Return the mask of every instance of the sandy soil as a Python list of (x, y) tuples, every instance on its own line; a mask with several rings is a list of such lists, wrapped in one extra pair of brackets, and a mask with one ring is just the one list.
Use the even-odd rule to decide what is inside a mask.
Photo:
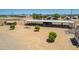
[[(41, 27), (40, 31), (38, 32), (34, 32), (34, 26), (29, 26), (17, 25), (15, 30), (9, 30), (9, 26), (0, 26), (0, 49), (15, 49), (20, 50), (25, 49), (23, 50), (27, 49), (32, 50), (32, 49), (37, 50), (42, 50), (40, 49), (45, 50), (75, 50), (79, 49), (79, 48), (75, 47), (77, 46), (72, 45), (71, 41), (70, 40), (71, 37), (72, 39), (73, 35), (67, 34), (64, 32), (69, 29), (61, 28), (46, 27)], [(57, 33), (57, 37), (54, 43), (50, 43), (46, 42), (46, 41), (48, 37), (48, 33), (52, 31)]]

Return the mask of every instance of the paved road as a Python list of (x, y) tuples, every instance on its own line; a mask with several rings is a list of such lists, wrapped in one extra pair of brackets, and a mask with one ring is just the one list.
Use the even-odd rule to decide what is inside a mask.
[(21, 42), (18, 41), (9, 35), (4, 33), (0, 33), (0, 50), (14, 50), (19, 49), (19, 50), (23, 49), (27, 49), (25, 45)]

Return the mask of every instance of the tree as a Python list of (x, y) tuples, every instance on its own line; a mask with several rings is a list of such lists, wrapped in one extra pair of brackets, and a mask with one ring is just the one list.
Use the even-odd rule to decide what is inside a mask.
[(42, 15), (42, 19), (46, 19), (47, 17), (47, 15)]
[(42, 14), (34, 14), (36, 13), (32, 14), (33, 19), (42, 19)]
[(37, 14), (36, 16), (36, 14), (32, 14), (33, 19), (36, 19)]
[(58, 20), (58, 19), (60, 16), (60, 14), (56, 14), (58, 13), (54, 14), (53, 15), (53, 19)]

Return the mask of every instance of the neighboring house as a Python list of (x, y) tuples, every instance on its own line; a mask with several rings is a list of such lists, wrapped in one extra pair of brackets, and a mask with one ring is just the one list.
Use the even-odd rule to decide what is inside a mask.
[(53, 20), (53, 17), (51, 16), (49, 16), (45, 19), (48, 20), (46, 19), (50, 20)]
[(78, 19), (78, 16), (73, 16), (73, 19)]
[(65, 16), (65, 20), (70, 20), (70, 17), (69, 16)]
[(12, 23), (16, 21), (22, 20), (27, 16), (17, 15), (0, 15), (0, 22), (1, 26), (2, 24), (11, 23)]

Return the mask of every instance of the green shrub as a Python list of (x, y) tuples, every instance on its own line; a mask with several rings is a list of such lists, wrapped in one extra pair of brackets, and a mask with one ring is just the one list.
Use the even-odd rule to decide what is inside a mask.
[(10, 29), (13, 30), (15, 29), (15, 25), (11, 24), (13, 25), (10, 25)]
[(57, 37), (57, 34), (54, 32), (50, 32), (48, 37), (49, 37), (47, 41), (50, 42), (54, 42), (56, 37)]
[(15, 29), (16, 23), (16, 22), (10, 24), (10, 29), (13, 30)]
[(58, 13), (54, 14), (53, 15), (53, 19), (58, 20), (58, 19), (60, 16), (60, 14), (56, 14)]
[(57, 35), (55, 32), (50, 32), (49, 35), (51, 35), (55, 37), (56, 39)]
[(16, 22), (14, 22), (13, 25), (16, 25)]
[(39, 31), (40, 29), (40, 27), (39, 26), (35, 26), (34, 31)]

